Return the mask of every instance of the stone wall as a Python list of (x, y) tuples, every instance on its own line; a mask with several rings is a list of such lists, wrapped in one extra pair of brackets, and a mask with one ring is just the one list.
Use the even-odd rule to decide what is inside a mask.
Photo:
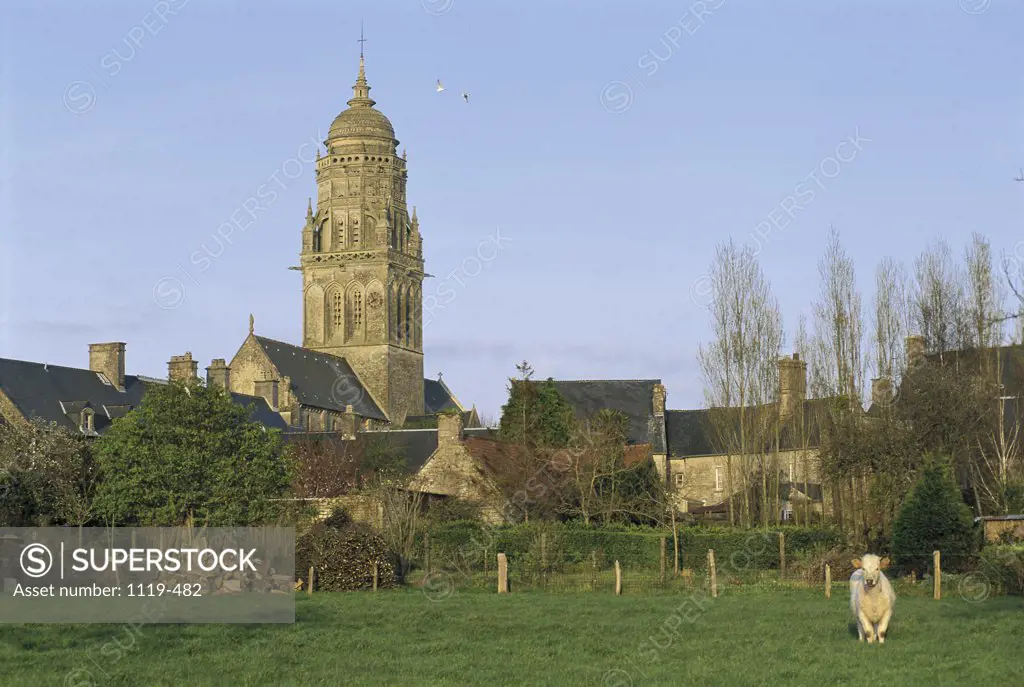
[[(725, 501), (729, 495), (729, 483), (728, 476), (729, 461), (725, 454), (684, 458), (673, 458), (669, 460), (669, 487), (679, 500), (703, 501), (707, 505), (714, 505)], [(778, 458), (784, 481), (819, 483), (818, 453), (813, 450), (781, 451)], [(740, 491), (734, 486), (741, 483), (742, 463), (738, 457), (732, 457), (732, 482), (735, 491)], [(753, 462), (757, 458), (747, 458)]]

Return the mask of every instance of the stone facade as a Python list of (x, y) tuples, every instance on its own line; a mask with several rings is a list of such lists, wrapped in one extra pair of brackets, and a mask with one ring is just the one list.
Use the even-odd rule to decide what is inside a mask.
[[(733, 493), (740, 491), (737, 486), (742, 483), (742, 462), (740, 456), (733, 456), (731, 460), (726, 455), (708, 455), (669, 459), (670, 486), (681, 511), (686, 512), (689, 504), (694, 502), (709, 505), (720, 504), (730, 496), (729, 468), (731, 463)], [(817, 449), (780, 451), (777, 458), (785, 481), (798, 484), (806, 482), (817, 485), (820, 481)], [(748, 456), (747, 461), (757, 460)]]
[(385, 116), (373, 107), (361, 57), (358, 77), (346, 109), (334, 121), (325, 140), (326, 155), (318, 158), (315, 174), (318, 187), (316, 208), (310, 204), (302, 234), (300, 265), (303, 277), (303, 347), (345, 358), (392, 422), (400, 424), (406, 416), (423, 414), (422, 284), (424, 276), (422, 242), (415, 210), (410, 217), (406, 204), (407, 160), (398, 154), (393, 128)]
[[(263, 396), (288, 424), (293, 425), (298, 416), (298, 405), (291, 391), (291, 380), (280, 374), (256, 339), (252, 330), (230, 363), (229, 383), (231, 391), (255, 396)], [(258, 383), (277, 379), (276, 399), (267, 398), (264, 394), (273, 393), (268, 385)]]
[(478, 504), (481, 508), (481, 515), (484, 521), (491, 524), (499, 524), (505, 521), (502, 512), (504, 501), (501, 490), (492, 477), (474, 456), (462, 439), (461, 415), (452, 413), (438, 414), (438, 447), (417, 474), (410, 485), (410, 489), (430, 494), (456, 498)]

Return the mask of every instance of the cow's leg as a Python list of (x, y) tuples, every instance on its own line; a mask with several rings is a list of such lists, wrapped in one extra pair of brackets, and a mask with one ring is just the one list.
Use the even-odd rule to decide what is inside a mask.
[(862, 610), (859, 614), (859, 622), (862, 627), (868, 643), (873, 643), (875, 639), (873, 624), (868, 619), (865, 613)]
[(879, 643), (884, 643), (887, 630), (892, 614), (892, 609), (887, 609), (878, 625), (878, 637)]

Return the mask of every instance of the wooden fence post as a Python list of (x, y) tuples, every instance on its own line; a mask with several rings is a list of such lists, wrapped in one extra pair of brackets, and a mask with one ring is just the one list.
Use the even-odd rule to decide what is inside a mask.
[(596, 591), (597, 587), (598, 568), (597, 557), (597, 551), (592, 549), (592, 567), (591, 571), (592, 585), (592, 591)]
[(780, 531), (779, 534), (779, 545), (780, 567), (780, 579), (784, 579), (786, 572), (786, 563), (785, 540), (784, 532)]
[(709, 549), (707, 554), (711, 596), (717, 599), (717, 579), (714, 553), (713, 549)]
[(830, 566), (827, 562), (825, 565), (825, 598), (830, 600), (831, 596), (831, 571)]
[(617, 559), (615, 562), (615, 595), (621, 595), (622, 587), (622, 579), (620, 562)]
[(498, 593), (501, 594), (508, 593), (508, 577), (507, 558), (505, 553), (497, 553), (498, 579)]
[(934, 576), (933, 581), (933, 595), (935, 600), (941, 600), (941, 571), (940, 550), (933, 551)]
[(660, 537), (660, 578), (662, 583), (664, 583), (666, 578), (667, 558), (667, 537)]
[(309, 570), (309, 575), (308, 580), (307, 591), (308, 595), (312, 595), (314, 590), (314, 568), (312, 565)]
[(373, 566), (373, 591), (378, 591), (379, 573), (379, 563), (375, 559)]

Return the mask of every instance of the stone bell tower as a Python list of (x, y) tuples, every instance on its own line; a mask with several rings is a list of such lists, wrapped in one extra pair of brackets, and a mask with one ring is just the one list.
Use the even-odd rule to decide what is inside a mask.
[(406, 416), (424, 413), (424, 387), (422, 341), (422, 284), (424, 276), (423, 245), (414, 208), (410, 218), (406, 201), (407, 170), (405, 152), (399, 158), (392, 123), (373, 105), (361, 53), (358, 74), (348, 106), (334, 119), (325, 142), (326, 153), (318, 157), (315, 174), (318, 187), (317, 204), (310, 202), (303, 231), (300, 262), (303, 279), (303, 347), (344, 357), (378, 400), (392, 422), (401, 423)]

